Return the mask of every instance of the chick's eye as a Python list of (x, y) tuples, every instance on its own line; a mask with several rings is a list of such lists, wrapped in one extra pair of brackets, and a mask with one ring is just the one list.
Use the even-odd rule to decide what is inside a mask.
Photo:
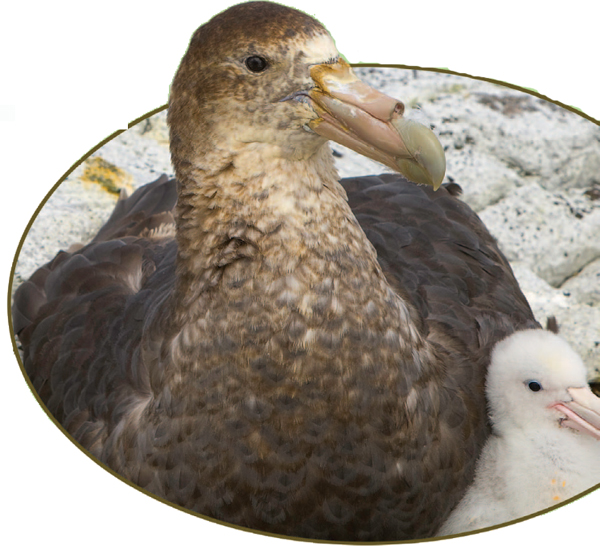
[(540, 382), (532, 380), (526, 382), (527, 387), (532, 391), (535, 392), (542, 390), (542, 386)]
[(262, 57), (258, 56), (251, 56), (245, 59), (245, 65), (251, 72), (258, 73), (263, 71), (267, 68), (268, 64), (267, 60)]

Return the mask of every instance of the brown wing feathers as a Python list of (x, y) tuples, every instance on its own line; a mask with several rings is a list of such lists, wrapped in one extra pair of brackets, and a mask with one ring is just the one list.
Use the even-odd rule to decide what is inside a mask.
[[(495, 241), (473, 211), (443, 187), (435, 193), (427, 187), (411, 184), (398, 175), (384, 174), (379, 176), (343, 179), (342, 183), (348, 193), (349, 202), (361, 226), (376, 249), (380, 263), (396, 290), (404, 295), (419, 311), (429, 328), (435, 323), (436, 327), (452, 332), (453, 338), (462, 340), (471, 351), (478, 351), (477, 330), (480, 321), (484, 323), (495, 320), (499, 327), (493, 342), (517, 328), (536, 327), (530, 307), (521, 292), (508, 263), (498, 248)], [(482, 348), (486, 354), (491, 349), (487, 345)]]
[(164, 277), (164, 268), (174, 261), (174, 242), (162, 238), (141, 239), (131, 234), (147, 233), (174, 222), (171, 212), (176, 199), (176, 183), (164, 176), (155, 182), (141, 188), (128, 198), (119, 200), (111, 217), (91, 243), (74, 253), (60, 252), (55, 259), (41, 268), (15, 292), (13, 310), (13, 325), (22, 342), (24, 366), (36, 389), (49, 410), (82, 445), (98, 455), (101, 438), (110, 422), (114, 421), (120, 397), (127, 398), (137, 387), (141, 392), (148, 379), (140, 379), (141, 370), (132, 370), (132, 345), (139, 341), (139, 332), (146, 306), (153, 292), (145, 286), (159, 268), (159, 277)]
[(119, 199), (111, 216), (92, 241), (96, 242), (126, 236), (138, 236), (143, 233), (147, 234), (162, 227), (173, 225), (174, 221), (172, 211), (177, 200), (177, 185), (164, 174), (159, 179), (138, 189), (129, 197)]
[[(299, 460), (306, 456), (316, 461), (319, 453), (287, 453), (285, 445), (272, 446), (270, 468), (253, 459), (256, 453), (246, 451), (219, 455), (217, 441), (236, 422), (214, 424), (209, 433), (202, 434), (209, 421), (191, 420), (184, 400), (176, 410), (166, 390), (154, 401), (182, 414), (170, 418), (155, 407), (157, 423), (143, 432), (131, 428), (122, 438), (117, 434), (149, 398), (153, 373), (164, 373), (159, 368), (147, 369), (140, 351), (160, 350), (160, 304), (175, 282), (176, 243), (173, 239), (154, 236), (166, 223), (171, 224), (177, 183), (164, 177), (119, 201), (112, 215), (93, 242), (74, 253), (61, 252), (17, 291), (13, 310), (15, 327), (23, 343), (25, 368), (45, 405), (82, 446), (124, 475), (153, 492), (210, 515), (261, 529), (286, 532), (290, 523), (278, 523), (284, 497), (307, 516), (296, 525), (295, 532), (314, 537), (392, 537), (429, 534), (431, 523), (413, 521), (411, 507), (394, 508), (394, 518), (361, 513), (357, 503), (377, 498), (381, 509), (397, 497), (391, 484), (387, 484), (386, 469), (372, 459), (373, 468), (366, 468), (364, 454), (347, 455), (349, 463), (338, 467), (339, 474), (309, 481)], [(484, 419), (483, 379), (489, 351), (497, 339), (517, 327), (535, 326), (532, 315), (503, 256), (475, 214), (443, 188), (436, 193), (409, 183), (396, 174), (343, 180), (354, 213), (377, 251), (380, 263), (395, 289), (415, 307), (419, 324), (436, 346), (442, 361), (453, 362), (453, 368), (446, 371), (436, 403), (443, 426), (459, 427), (464, 468), (449, 468), (449, 455), (434, 449), (422, 469), (416, 461), (405, 468), (407, 480), (430, 479), (437, 496), (448, 495), (444, 483), (455, 484), (473, 471), (476, 446), (482, 444), (485, 427), (475, 429), (461, 416), (466, 412)], [(186, 388), (203, 389), (203, 404), (210, 405), (223, 387), (218, 383), (227, 365)], [(308, 450), (313, 430), (317, 449), (332, 433), (326, 421), (312, 423), (307, 417), (302, 438)], [(242, 487), (241, 500), (248, 496), (260, 500), (260, 491), (265, 490), (264, 505), (223, 504), (220, 490), (231, 496)], [(218, 474), (224, 463), (237, 467), (230, 459), (236, 456), (245, 470), (242, 483)], [(432, 499), (431, 510), (419, 508), (432, 521), (441, 519), (434, 507), (453, 504)], [(310, 495), (321, 488), (331, 493), (324, 504), (315, 507)], [(254, 407), (247, 423), (260, 423), (268, 413)], [(206, 461), (199, 475), (186, 461)], [(197, 485), (195, 475), (215, 481), (210, 487)], [(260, 360), (250, 363), (258, 374), (268, 370)], [(142, 336), (145, 321), (152, 332), (143, 345)], [(351, 494), (356, 506), (350, 512), (345, 497)], [(278, 377), (265, 377), (266, 385), (277, 385)], [(352, 432), (350, 421), (344, 435), (348, 442)], [(440, 471), (433, 476), (423, 476), (425, 469)], [(285, 413), (286, 404), (273, 410)], [(238, 447), (247, 450), (246, 439)], [(264, 475), (252, 474), (262, 467)], [(263, 441), (278, 440), (267, 435)]]

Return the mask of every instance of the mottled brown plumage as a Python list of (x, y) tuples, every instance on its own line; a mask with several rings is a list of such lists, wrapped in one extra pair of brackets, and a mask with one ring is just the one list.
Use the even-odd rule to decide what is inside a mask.
[[(409, 183), (399, 175), (346, 179), (340, 186), (325, 139), (304, 128), (316, 116), (309, 103), (280, 100), (312, 85), (306, 63), (326, 62), (337, 53), (323, 27), (302, 13), (274, 4), (249, 3), (228, 10), (197, 31), (172, 85), (169, 113), (172, 158), (179, 182), (162, 178), (120, 201), (109, 221), (90, 244), (73, 253), (62, 252), (16, 291), (13, 322), (24, 348), (24, 367), (45, 406), (81, 445), (127, 479), (172, 502), (220, 520), (255, 529), (299, 537), (356, 541), (408, 539), (433, 535), (472, 481), (475, 460), (488, 434), (483, 383), (492, 345), (511, 331), (537, 325), (506, 260), (477, 216), (454, 196), (456, 187), (434, 191)], [(267, 57), (270, 69), (257, 75), (243, 67), (248, 54)]]

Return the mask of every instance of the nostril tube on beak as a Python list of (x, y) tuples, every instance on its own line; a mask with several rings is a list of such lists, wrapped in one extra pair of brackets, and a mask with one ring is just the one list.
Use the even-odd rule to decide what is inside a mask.
[(315, 85), (308, 93), (314, 110), (320, 117), (307, 124), (315, 133), (344, 145), (401, 173), (414, 182), (431, 185), (435, 190), (440, 186), (445, 175), (445, 157), (443, 149), (437, 138), (429, 128), (403, 117), (405, 106), (403, 102), (393, 98), (371, 87), (357, 78), (349, 65), (340, 59), (338, 63), (313, 65), (309, 70)]

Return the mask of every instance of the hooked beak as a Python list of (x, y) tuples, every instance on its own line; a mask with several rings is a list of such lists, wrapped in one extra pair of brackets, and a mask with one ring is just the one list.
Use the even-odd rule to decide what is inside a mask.
[(434, 133), (428, 128), (416, 122), (403, 118), (404, 104), (372, 88), (357, 78), (348, 63), (341, 59), (337, 63), (313, 65), (309, 72), (317, 85), (307, 93), (312, 105), (319, 118), (310, 122), (309, 126), (315, 133), (337, 142), (363, 155), (380, 162), (400, 173), (413, 182), (430, 185), (437, 190), (444, 179), (446, 163), (443, 148)]
[(572, 398), (571, 402), (563, 402), (555, 404), (554, 407), (566, 415), (566, 419), (561, 420), (561, 426), (569, 427), (583, 433), (590, 435), (600, 441), (600, 399), (592, 393), (591, 389), (584, 387), (580, 388), (571, 388), (567, 389)]

